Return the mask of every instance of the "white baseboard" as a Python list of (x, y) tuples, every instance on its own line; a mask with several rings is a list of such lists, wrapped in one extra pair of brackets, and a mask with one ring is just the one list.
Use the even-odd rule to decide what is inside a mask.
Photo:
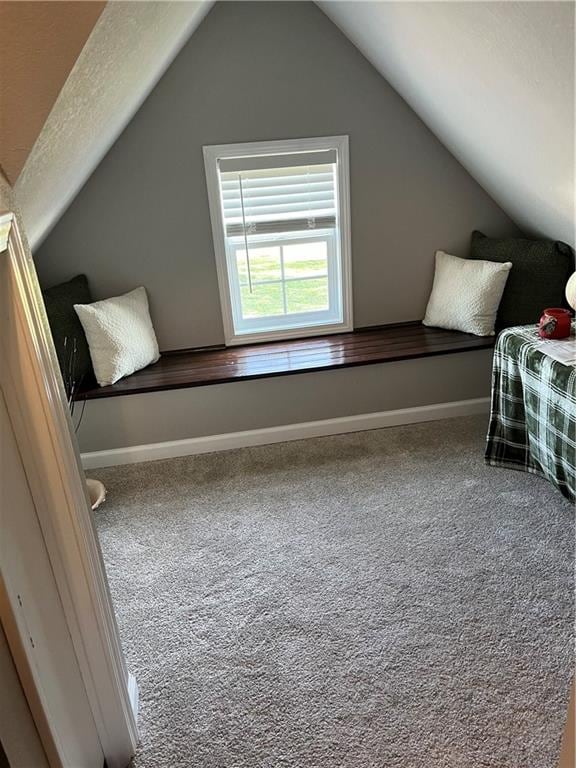
[(453, 417), (488, 413), (490, 401), (488, 397), (472, 399), (322, 420), (225, 434), (220, 434), (92, 452), (82, 454), (82, 462), (85, 469), (89, 469), (163, 459), (301, 439), (333, 435), (436, 420)]

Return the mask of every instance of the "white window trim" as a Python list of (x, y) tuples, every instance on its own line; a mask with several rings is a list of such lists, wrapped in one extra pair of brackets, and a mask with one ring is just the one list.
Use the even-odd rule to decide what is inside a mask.
[[(328, 255), (328, 287), (329, 293), (334, 299), (336, 292), (336, 270), (338, 274), (337, 283), (341, 284), (340, 273), (340, 267), (335, 254), (335, 238), (332, 233), (328, 234), (326, 230), (313, 230), (312, 232), (302, 231), (289, 238), (282, 238), (273, 235), (268, 238), (263, 234), (256, 247), (262, 247), (260, 243), (280, 246), (293, 244), (299, 241), (312, 241), (319, 240), (327, 243)], [(293, 313), (284, 316), (280, 322), (276, 322), (272, 328), (261, 333), (276, 333), (284, 337), (286, 331), (294, 330), (289, 326), (295, 322), (300, 322), (300, 326), (295, 329), (301, 333), (313, 328), (341, 325), (338, 321), (322, 321), (319, 316), (327, 317), (329, 310), (325, 311)], [(245, 326), (245, 330), (238, 333), (239, 337), (251, 339), (257, 334), (249, 330), (251, 326), (256, 326), (263, 323), (263, 318), (250, 318), (238, 323)], [(234, 257), (232, 252), (227, 252), (227, 262), (228, 275), (235, 269)], [(270, 280), (267, 282), (289, 282), (290, 278), (283, 280)], [(235, 285), (236, 305), (238, 308), (240, 304)], [(317, 279), (314, 275), (306, 278), (292, 278), (296, 280), (309, 279)], [(231, 304), (232, 316), (234, 313), (234, 300)], [(240, 249), (244, 248), (243, 243), (239, 243)]]
[[(351, 263), (351, 233), (348, 136), (326, 137), (204, 146), (203, 151), (216, 264), (225, 338), (225, 343), (229, 346), (293, 338), (299, 338), (353, 331)], [(338, 154), (337, 175), (338, 198), (343, 319), (341, 323), (320, 324), (290, 329), (277, 329), (260, 333), (235, 333), (230, 296), (226, 250), (218, 174), (218, 160), (223, 158), (267, 154), (336, 149)]]

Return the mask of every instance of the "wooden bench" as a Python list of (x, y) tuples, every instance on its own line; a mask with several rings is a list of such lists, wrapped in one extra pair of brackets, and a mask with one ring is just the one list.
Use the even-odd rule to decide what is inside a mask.
[(494, 346), (494, 337), (480, 337), (459, 332), (425, 327), (419, 322), (406, 323), (361, 329), (348, 333), (232, 347), (208, 348), (165, 352), (158, 362), (125, 378), (110, 386), (89, 388), (79, 392), (77, 399), (95, 399), (192, 387), (372, 364), (390, 362), (490, 348)]

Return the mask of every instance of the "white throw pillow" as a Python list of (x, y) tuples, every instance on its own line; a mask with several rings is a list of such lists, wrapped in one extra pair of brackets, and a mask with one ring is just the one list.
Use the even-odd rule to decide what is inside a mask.
[(110, 385), (122, 378), (158, 360), (160, 356), (157, 341), (150, 317), (146, 291), (142, 286), (124, 295), (88, 304), (75, 304), (74, 308), (81, 322), (85, 332), (96, 378), (100, 386)]
[(500, 263), (487, 261), (463, 259), (437, 250), (434, 281), (423, 324), (483, 336), (494, 335), (494, 330), (496, 315), (512, 263), (510, 262)]

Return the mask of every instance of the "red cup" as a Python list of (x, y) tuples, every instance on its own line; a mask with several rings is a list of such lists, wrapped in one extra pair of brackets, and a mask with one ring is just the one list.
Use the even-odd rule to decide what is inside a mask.
[(544, 310), (539, 322), (539, 337), (547, 339), (561, 339), (569, 337), (571, 332), (571, 314), (569, 310), (562, 308), (549, 308)]

